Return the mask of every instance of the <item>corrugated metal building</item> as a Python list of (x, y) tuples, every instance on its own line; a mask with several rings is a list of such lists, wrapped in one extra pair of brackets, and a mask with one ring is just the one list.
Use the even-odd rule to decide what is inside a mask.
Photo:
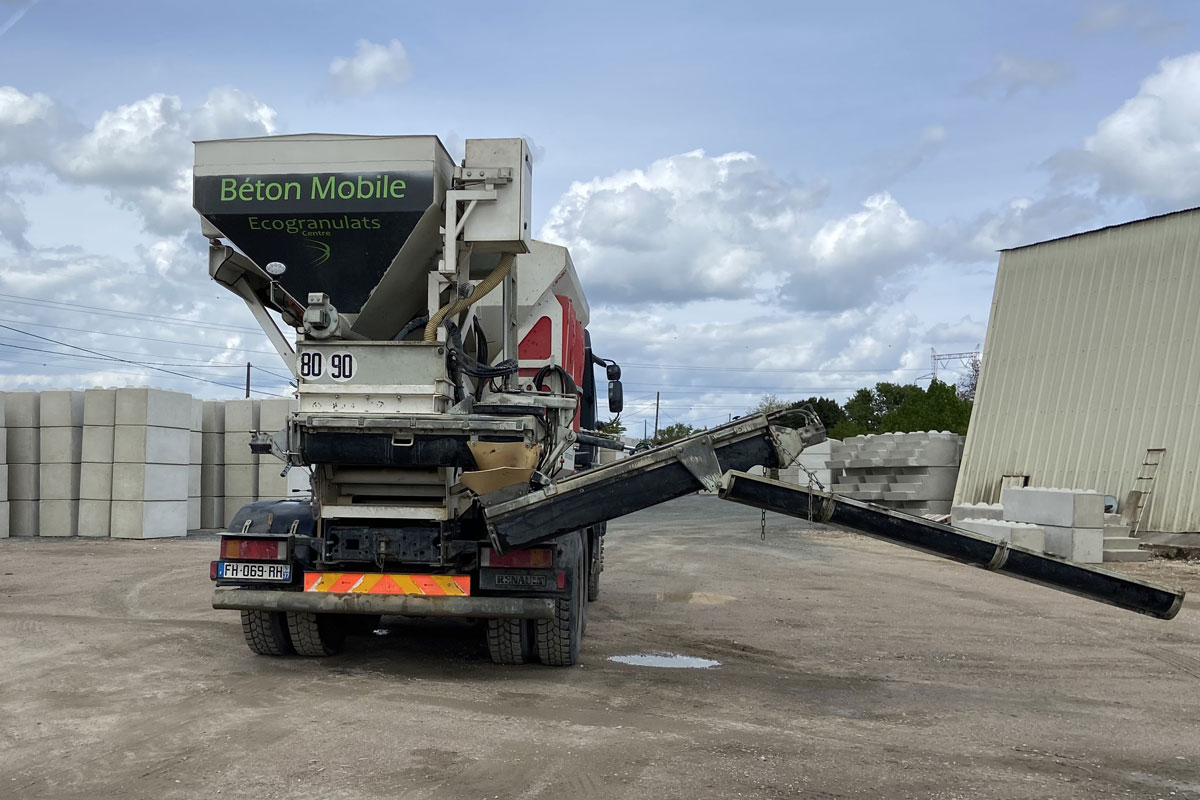
[(1029, 475), (1029, 485), (1098, 490), (1124, 503), (1148, 447), (1167, 448), (1141, 527), (1145, 531), (1200, 532), (1200, 489), (1196, 482), (1200, 449), (1200, 208), (1151, 218), (1001, 252), (980, 377), (956, 492), (956, 502), (998, 502), (1003, 475)]

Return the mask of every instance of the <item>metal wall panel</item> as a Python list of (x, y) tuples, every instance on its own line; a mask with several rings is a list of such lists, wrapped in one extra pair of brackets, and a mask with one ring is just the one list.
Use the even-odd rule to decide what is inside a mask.
[(1197, 484), (1197, 459), (1200, 449), (1200, 210), (1190, 210), (1006, 251), (1001, 254), (983, 358), (983, 363), (954, 502), (998, 502), (1003, 474), (1029, 474), (1030, 485), (1097, 490), (1115, 496), (1123, 503), (1148, 447), (1168, 448), (1141, 529), (1151, 531), (1200, 531), (1200, 493)]

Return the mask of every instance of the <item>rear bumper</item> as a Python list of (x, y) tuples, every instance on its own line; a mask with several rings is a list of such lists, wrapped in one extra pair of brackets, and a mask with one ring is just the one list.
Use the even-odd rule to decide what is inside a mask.
[(222, 588), (214, 591), (212, 604), (214, 609), (229, 610), (281, 611), (342, 614), (369, 614), (477, 618), (520, 618), (549, 620), (554, 618), (554, 600), (544, 598), (514, 598), (462, 596), (339, 594), (271, 590)]

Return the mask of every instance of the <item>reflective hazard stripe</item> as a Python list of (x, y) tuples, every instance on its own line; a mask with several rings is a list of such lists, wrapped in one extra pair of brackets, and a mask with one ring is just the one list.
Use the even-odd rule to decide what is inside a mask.
[(439, 596), (470, 596), (470, 577), (463, 575), (435, 575), (368, 573), (319, 573), (307, 572), (304, 576), (304, 591), (343, 594), (393, 594)]

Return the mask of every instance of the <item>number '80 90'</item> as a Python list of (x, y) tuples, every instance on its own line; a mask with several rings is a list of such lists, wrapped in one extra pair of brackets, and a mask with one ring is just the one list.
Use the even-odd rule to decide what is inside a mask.
[(298, 363), (300, 378), (306, 380), (315, 380), (327, 377), (333, 381), (342, 382), (352, 379), (355, 369), (353, 354), (346, 352), (338, 352), (326, 354), (319, 351), (304, 351), (299, 354)]

